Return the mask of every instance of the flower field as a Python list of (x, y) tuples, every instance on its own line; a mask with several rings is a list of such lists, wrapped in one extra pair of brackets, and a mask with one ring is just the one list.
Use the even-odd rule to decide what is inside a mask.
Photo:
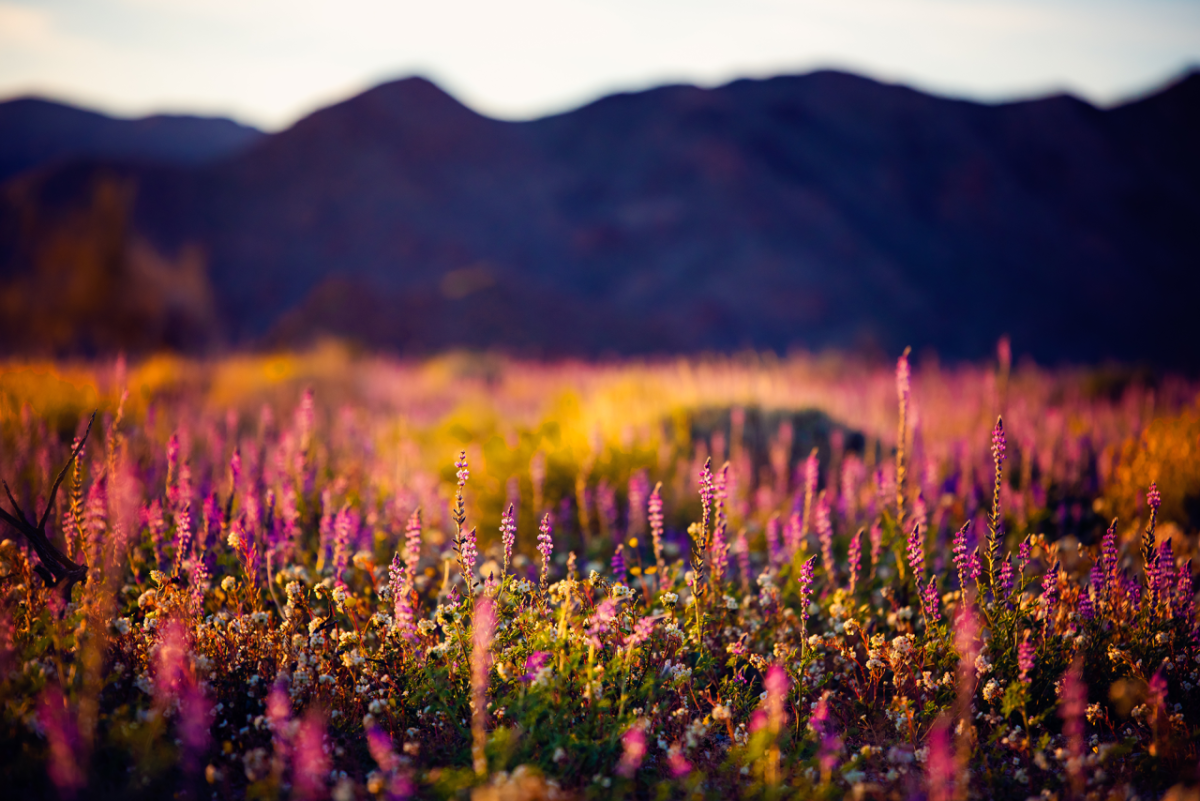
[(945, 367), (931, 358), (878, 364), (810, 356), (545, 364), (459, 354), (416, 363), (362, 356), (329, 346), (304, 354), (184, 361), (0, 365), (0, 681), (0, 778), (11, 798), (484, 798), (1156, 798), (1200, 783), (1200, 651), (1192, 574), (1200, 516), (1200, 385), (1130, 372), (1013, 367), (1003, 346), (996, 364)]

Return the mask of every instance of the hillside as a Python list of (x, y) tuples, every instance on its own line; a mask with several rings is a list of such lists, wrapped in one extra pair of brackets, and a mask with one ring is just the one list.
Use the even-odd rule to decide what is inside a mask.
[[(0, 188), (0, 297), (10, 348), (59, 350), (297, 343), (325, 331), (405, 353), (462, 345), (549, 354), (639, 353), (752, 347), (935, 348), (947, 357), (979, 357), (1008, 332), (1017, 351), (1045, 360), (1139, 359), (1192, 368), (1200, 363), (1189, 332), (1191, 299), (1200, 287), (1200, 160), (1200, 76), (1194, 74), (1149, 97), (1106, 111), (1065, 95), (997, 106), (945, 99), (843, 73), (819, 72), (701, 89), (683, 85), (612, 96), (567, 113), (525, 123), (481, 117), (424, 79), (397, 80), (325, 109), (222, 159), (189, 166), (105, 158), (71, 162), (19, 176)], [(41, 333), (25, 310), (81, 322), (75, 329)], [(115, 328), (109, 319), (130, 286), (151, 287)], [(56, 297), (57, 287), (86, 280), (109, 289), (85, 292), (74, 306)]]

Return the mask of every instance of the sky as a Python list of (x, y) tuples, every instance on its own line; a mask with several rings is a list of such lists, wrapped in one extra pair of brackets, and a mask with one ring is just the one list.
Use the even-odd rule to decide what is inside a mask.
[(733, 79), (838, 68), (947, 95), (997, 102), (1066, 90), (1100, 105), (1110, 105), (1154, 89), (1200, 61), (1200, 0), (601, 0), (336, 0), (0, 0), (0, 98), (39, 94), (126, 117), (159, 112), (226, 115), (271, 131), (285, 127), (306, 113), (388, 80), (421, 73), (479, 112), (502, 118), (523, 119), (566, 110), (608, 93), (680, 82), (716, 85)]

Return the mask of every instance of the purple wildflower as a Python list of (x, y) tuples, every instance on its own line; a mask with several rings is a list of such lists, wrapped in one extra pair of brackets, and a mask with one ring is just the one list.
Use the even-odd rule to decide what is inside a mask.
[(854, 594), (861, 567), (861, 540), (863, 531), (861, 528), (853, 537), (850, 542), (848, 550), (849, 590), (850, 595)]
[(539, 534), (537, 538), (537, 548), (542, 558), (542, 566), (540, 576), (540, 584), (545, 587), (549, 570), (550, 559), (553, 548), (552, 527), (549, 513), (545, 513), (539, 528)]
[(1060, 564), (1057, 560), (1047, 571), (1043, 579), (1042, 587), (1043, 591), (1041, 599), (1044, 613), (1049, 624), (1052, 620), (1052, 616), (1058, 600), (1058, 588)]
[(1028, 538), (1020, 543), (1018, 551), (1018, 573), (1023, 576), (1025, 571), (1032, 559), (1032, 548)]
[[(921, 593), (922, 612), (926, 620), (926, 626), (934, 625), (940, 622), (940, 599), (936, 583), (936, 575), (932, 575)], [(919, 580), (916, 585), (920, 588)]]
[(628, 501), (629, 509), (628, 530), (629, 536), (640, 536), (644, 531), (647, 523), (645, 513), (648, 495), (650, 490), (648, 477), (645, 470), (638, 470), (631, 476), (628, 487)]
[(538, 680), (541, 676), (544, 670), (549, 666), (551, 655), (549, 652), (541, 651), (536, 651), (529, 654), (525, 663), (525, 672), (521, 679), (524, 682), (533, 682)]
[(967, 533), (970, 527), (969, 519), (955, 534), (952, 547), (953, 561), (958, 574), (960, 589), (965, 593), (967, 586), (966, 582), (968, 558)]
[(811, 601), (811, 591), (814, 578), (814, 565), (816, 557), (815, 555), (804, 562), (797, 578), (799, 586), (801, 629), (803, 634), (806, 629), (806, 623), (809, 616), (809, 608)]
[(639, 719), (622, 736), (623, 753), (616, 769), (617, 774), (626, 779), (632, 778), (640, 766), (646, 754), (646, 737), (645, 732), (646, 724), (644, 720)]
[(413, 512), (406, 524), (404, 557), (405, 569), (410, 586), (415, 583), (416, 574), (419, 564), (422, 533), (422, 523), (421, 512), (418, 507)]
[(649, 616), (638, 618), (638, 620), (634, 625), (633, 631), (625, 638), (624, 646), (629, 649), (635, 648), (642, 643), (648, 640), (653, 631), (656, 618)]
[(738, 558), (738, 563), (741, 582), (744, 592), (748, 593), (751, 580), (751, 568), (749, 544), (746, 536), (746, 532), (742, 530), (735, 541), (735, 551)]
[(1080, 619), (1087, 621), (1094, 619), (1094, 606), (1091, 595), (1089, 586), (1084, 586), (1080, 591), (1077, 608)]
[(1007, 555), (1001, 566), (999, 577), (999, 599), (1004, 600), (1008, 599), (1012, 592), (1014, 585), (1014, 573), (1010, 557)]
[(955, 797), (957, 770), (950, 738), (949, 722), (944, 715), (938, 721), (930, 732), (927, 743), (928, 755), (926, 762), (926, 770), (929, 789), (929, 801), (949, 801)]
[(663, 536), (664, 526), (663, 507), (661, 495), (662, 483), (658, 482), (651, 493), (648, 502), (648, 521), (651, 533), (652, 543), (660, 585), (665, 580), (666, 566), (663, 554)]
[(921, 578), (924, 574), (925, 563), (924, 552), (924, 538), (918, 524), (914, 526), (907, 539), (906, 551), (909, 564), (912, 570), (914, 579), (919, 586)]
[(882, 541), (883, 535), (882, 526), (877, 518), (869, 530), (871, 565), (872, 563), (871, 574), (873, 577), (879, 565), (880, 558), (882, 551)]
[(611, 561), (611, 567), (615, 578), (622, 584), (628, 584), (627, 574), (627, 570), (623, 552), (624, 548), (624, 544), (618, 544)]
[(705, 538), (707, 536), (711, 519), (711, 510), (715, 491), (714, 480), (711, 468), (711, 458), (707, 458), (701, 470), (699, 480), (699, 484), (702, 506), (702, 524)]
[(830, 510), (826, 492), (822, 491), (818, 498), (815, 513), (815, 526), (821, 551), (824, 569), (829, 579), (829, 587), (834, 584), (836, 573), (836, 567), (833, 554), (833, 533)]
[(1118, 520), (1114, 518), (1102, 540), (1101, 547), (1102, 554), (1101, 563), (1105, 582), (1107, 587), (1111, 589), (1114, 585), (1117, 576), (1118, 550), (1116, 528)]
[(805, 479), (804, 483), (805, 489), (802, 526), (799, 535), (803, 536), (808, 534), (813, 513), (813, 506), (819, 479), (819, 470), (818, 449), (814, 447), (807, 458), (805, 464)]
[(773, 514), (767, 522), (765, 532), (765, 536), (769, 562), (777, 565), (781, 557), (780, 523), (778, 514)]
[(803, 534), (803, 529), (800, 512), (794, 510), (789, 517), (784, 532), (784, 538), (787, 550), (784, 561), (790, 561), (799, 550)]
[(1195, 605), (1193, 583), (1190, 560), (1180, 568), (1175, 590), (1175, 599), (1177, 607), (1176, 614), (1191, 626), (1194, 615)]
[(293, 776), (293, 795), (299, 799), (314, 799), (326, 795), (325, 781), (329, 771), (329, 759), (324, 748), (325, 724), (320, 711), (314, 707), (308, 713), (299, 726), (295, 740), (295, 756)]
[(337, 513), (334, 523), (334, 539), (333, 574), (335, 582), (340, 585), (344, 585), (343, 575), (347, 567), (350, 549), (350, 540), (352, 523), (348, 505), (343, 505), (342, 509)]
[(507, 509), (502, 515), (500, 529), (503, 548), (503, 572), (506, 573), (511, 562), (513, 549), (515, 544), (517, 529), (515, 519), (514, 505), (510, 503)]
[(475, 586), (475, 566), (478, 556), (476, 528), (473, 527), (463, 533), (460, 539), (459, 552), (463, 577), (469, 589)]
[(1156, 583), (1155, 594), (1159, 603), (1163, 608), (1163, 615), (1169, 619), (1172, 615), (1172, 597), (1176, 582), (1176, 567), (1171, 540), (1168, 536), (1157, 548), (1155, 576)]

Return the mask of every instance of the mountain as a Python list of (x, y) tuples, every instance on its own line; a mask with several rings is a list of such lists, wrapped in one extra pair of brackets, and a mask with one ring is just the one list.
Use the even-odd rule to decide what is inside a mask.
[(1200, 281), (1200, 75), (1193, 73), (1149, 97), (1105, 110), (1066, 95), (995, 105), (941, 98), (843, 73), (819, 72), (701, 88), (679, 85), (608, 97), (564, 114), (520, 123), (486, 119), (419, 77), (389, 83), (323, 110), (224, 158), (197, 165), (79, 159), (14, 178), (0, 187), (0, 339), (15, 349), (65, 350), (294, 344), (325, 332), (408, 353), (465, 345), (546, 354), (643, 353), (804, 346), (896, 351), (909, 344), (955, 358), (983, 357), (1006, 332), (1017, 350), (1047, 361), (1143, 360), (1175, 367), (1200, 368), (1190, 321)]
[(221, 158), (246, 147), (263, 136), (262, 132), (227, 119), (190, 116), (157, 115), (138, 119), (117, 119), (95, 112), (35, 97), (28, 97), (0, 102), (0, 182), (35, 167), (79, 157), (100, 157), (185, 164), (199, 164)]

